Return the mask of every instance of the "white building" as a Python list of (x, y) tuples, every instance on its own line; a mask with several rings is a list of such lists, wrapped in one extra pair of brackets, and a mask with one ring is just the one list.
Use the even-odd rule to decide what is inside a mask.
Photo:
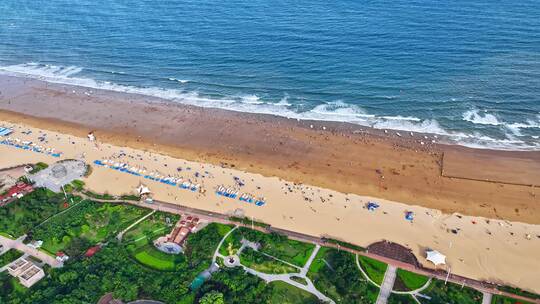
[(22, 257), (9, 264), (7, 268), (10, 275), (17, 277), (22, 285), (28, 288), (35, 284), (45, 276), (43, 269), (33, 263), (25, 258)]

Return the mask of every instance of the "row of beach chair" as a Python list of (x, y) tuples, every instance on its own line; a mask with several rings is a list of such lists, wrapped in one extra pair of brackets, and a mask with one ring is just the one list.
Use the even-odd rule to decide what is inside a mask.
[(46, 154), (55, 157), (59, 157), (63, 154), (58, 152), (57, 152), (52, 148), (45, 148), (32, 143), (33, 142), (22, 142), (19, 140), (6, 139), (1, 141), (0, 140), (0, 144), (1, 144), (13, 147), (24, 150), (31, 151), (33, 152)]
[(220, 196), (222, 196), (233, 199), (237, 199), (244, 202), (249, 203), (255, 204), (257, 206), (264, 206), (266, 203), (264, 199), (262, 198), (256, 199), (253, 195), (248, 193), (244, 193), (239, 196), (239, 191), (236, 190), (232, 188), (228, 188), (223, 186), (219, 186), (216, 190), (216, 194)]
[(183, 180), (179, 178), (167, 177), (163, 177), (153, 173), (149, 174), (141, 174), (141, 172), (146, 172), (146, 170), (140, 170), (135, 167), (130, 168), (128, 164), (122, 163), (116, 163), (109, 165), (104, 162), (100, 160), (95, 160), (94, 163), (96, 165), (127, 173), (136, 176), (141, 176), (147, 179), (163, 183), (172, 186), (177, 186), (182, 189), (189, 190), (195, 192), (200, 189), (200, 184), (194, 184), (188, 181), (181, 182)]

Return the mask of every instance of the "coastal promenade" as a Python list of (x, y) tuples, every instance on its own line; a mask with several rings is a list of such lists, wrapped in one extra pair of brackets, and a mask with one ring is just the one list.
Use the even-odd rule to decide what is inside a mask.
[(229, 215), (204, 210), (155, 200), (150, 204), (138, 201), (116, 200), (109, 200), (95, 199), (81, 193), (76, 193), (85, 198), (100, 202), (108, 202), (127, 203), (141, 207), (178, 214), (190, 214), (206, 220), (217, 222), (224, 224), (231, 224), (245, 227), (257, 230), (266, 233), (279, 233), (285, 235), (291, 239), (315, 244), (321, 246), (331, 247), (336, 249), (346, 251), (358, 255), (369, 257), (386, 263), (390, 266), (445, 281), (470, 287), (486, 294), (499, 295), (513, 298), (519, 300), (540, 304), (540, 299), (532, 299), (527, 297), (506, 292), (497, 289), (497, 285), (464, 277), (443, 271), (426, 268), (422, 266), (416, 266), (386, 257), (368, 252), (350, 248), (331, 242), (326, 238), (320, 237), (268, 226), (252, 225), (232, 220)]

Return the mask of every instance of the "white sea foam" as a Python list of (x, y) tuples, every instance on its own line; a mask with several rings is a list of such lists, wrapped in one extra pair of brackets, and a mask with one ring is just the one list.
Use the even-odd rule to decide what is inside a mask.
[(168, 80), (178, 82), (183, 84), (189, 82), (189, 80), (179, 79), (171, 77), (169, 78), (168, 79)]
[(413, 132), (428, 133), (449, 136), (459, 136), (459, 134), (452, 134), (447, 131), (441, 127), (437, 121), (433, 119), (427, 120), (423, 120), (414, 121), (395, 119), (388, 120), (381, 120), (377, 121), (370, 126), (380, 129), (391, 129), (409, 131)]
[(249, 104), (256, 105), (264, 104), (264, 102), (260, 100), (261, 99), (257, 96), (252, 94), (250, 95), (241, 96), (240, 99), (241, 102)]
[[(189, 92), (178, 89), (168, 89), (156, 87), (139, 87), (122, 85), (104, 81), (97, 81), (87, 78), (74, 76), (82, 72), (82, 68), (74, 66), (64, 67), (34, 63), (24, 64), (0, 67), (0, 73), (16, 76), (34, 78), (53, 83), (73, 85), (90, 88), (137, 94), (152, 96), (169, 100), (180, 103), (204, 107), (219, 108), (236, 111), (276, 115), (290, 118), (301, 119), (349, 122), (381, 129), (390, 129), (443, 135), (463, 145), (472, 147), (511, 150), (540, 150), (540, 142), (527, 143), (519, 139), (521, 129), (532, 128), (540, 128), (540, 114), (537, 120), (529, 120), (524, 123), (507, 124), (499, 120), (495, 115), (477, 110), (471, 110), (463, 113), (463, 119), (476, 124), (500, 126), (510, 130), (505, 139), (495, 139), (479, 133), (468, 134), (447, 131), (434, 119), (423, 120), (417, 117), (405, 116), (377, 116), (369, 113), (359, 106), (337, 101), (325, 103), (303, 112), (292, 111), (287, 95), (276, 103), (262, 100), (257, 95), (247, 95), (235, 97), (211, 98), (201, 95), (194, 91)], [(168, 78), (172, 81), (184, 82), (175, 78)]]
[(466, 121), (472, 122), (473, 124), (490, 125), (499, 125), (501, 124), (495, 115), (491, 114), (488, 113), (484, 111), (482, 114), (478, 109), (475, 109), (467, 111), (463, 114), (463, 119)]

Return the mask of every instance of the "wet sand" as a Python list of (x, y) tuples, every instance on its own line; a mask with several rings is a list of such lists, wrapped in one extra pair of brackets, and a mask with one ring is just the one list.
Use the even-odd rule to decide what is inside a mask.
[[(0, 144), (0, 168), (40, 161), (51, 163), (63, 159), (80, 158), (91, 164), (94, 160), (109, 160), (114, 163), (125, 163), (148, 172), (188, 180), (206, 190), (194, 192), (100, 166), (93, 166), (92, 174), (84, 180), (87, 186), (97, 192), (116, 195), (132, 193), (141, 182), (147, 185), (153, 193), (155, 199), (220, 213), (243, 215), (268, 223), (275, 227), (317, 236), (326, 236), (365, 246), (384, 239), (396, 242), (409, 247), (426, 267), (432, 265), (423, 258), (425, 248), (433, 248), (447, 254), (447, 262), (453, 273), (476, 279), (513, 285), (540, 293), (540, 279), (538, 255), (540, 251), (540, 226), (517, 222), (443, 213), (438, 210), (363, 195), (347, 194), (307, 184), (297, 184), (275, 177), (268, 177), (223, 166), (186, 160), (152, 152), (100, 142), (96, 145), (85, 138), (34, 128), (20, 122), (16, 124), (3, 122), (16, 130), (11, 137), (24, 141), (29, 141), (63, 154), (59, 158)], [(214, 190), (220, 185), (239, 189), (240, 193), (248, 193), (266, 198), (266, 205), (260, 206), (216, 195)], [(370, 212), (365, 207), (368, 201), (375, 201), (381, 205), (376, 211)], [(414, 212), (414, 220), (410, 222), (404, 219), (406, 210)], [(238, 186), (237, 180), (243, 181), (243, 186)]]
[[(429, 135), (400, 132), (401, 138), (393, 131), (385, 132), (351, 124), (314, 121), (300, 121), (268, 115), (242, 113), (167, 103), (155, 98), (144, 96), (47, 83), (35, 80), (0, 75), (0, 120), (23, 123), (67, 134), (83, 136), (92, 129), (101, 141), (117, 145), (158, 152), (174, 157), (219, 165), (322, 187), (346, 193), (372, 196), (437, 209), (447, 213), (458, 213), (540, 224), (540, 188), (514, 184), (516, 183), (537, 184), (540, 179), (540, 152), (481, 151), (457, 146), (437, 144), (443, 139)], [(482, 159), (482, 170), (488, 168), (490, 172), (477, 176), (478, 168), (468, 164), (476, 164)], [(445, 165), (451, 168), (453, 178), (441, 176)], [(452, 153), (452, 159), (443, 162), (443, 153)], [(504, 183), (481, 181), (495, 177)], [(504, 168), (514, 168), (511, 172)]]

